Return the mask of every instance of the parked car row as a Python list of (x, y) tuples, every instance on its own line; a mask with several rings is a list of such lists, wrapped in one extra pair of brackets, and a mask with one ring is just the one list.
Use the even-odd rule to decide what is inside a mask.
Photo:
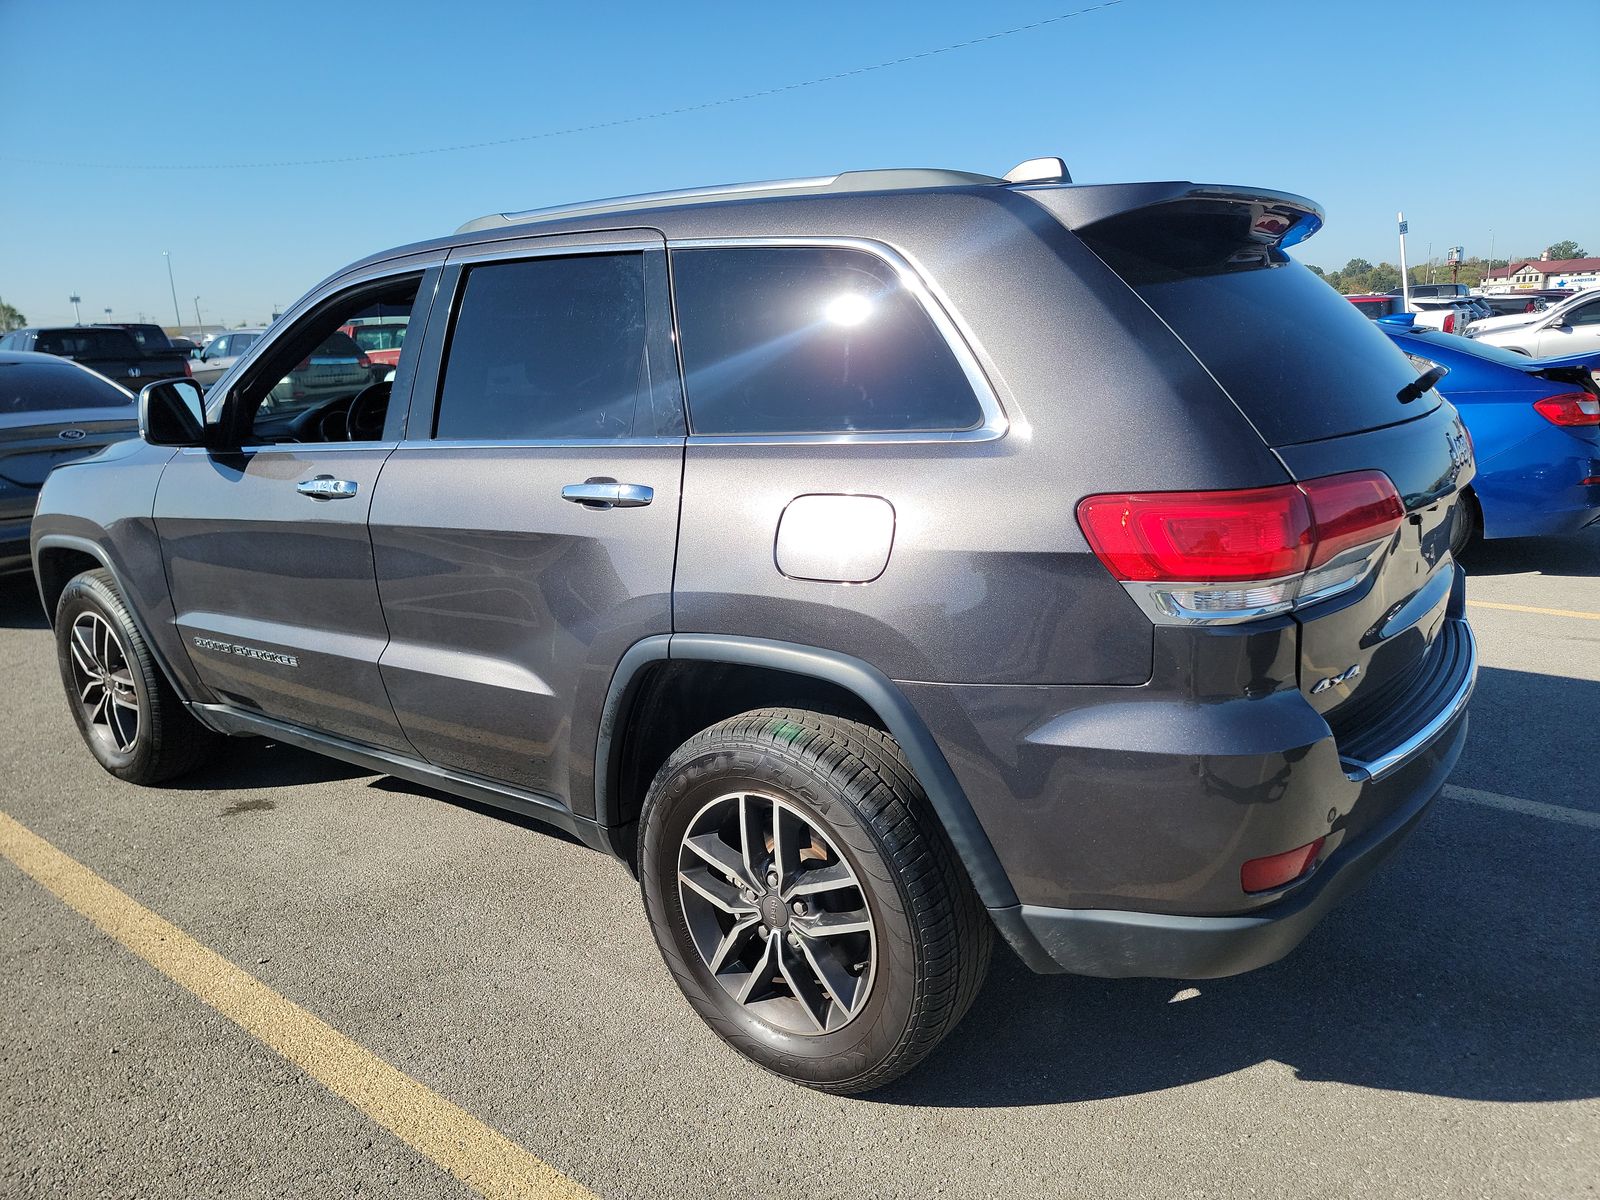
[(125, 326), (92, 326), (32, 327), (19, 329), (0, 337), (0, 351), (25, 351), (53, 355), (76, 362), (125, 387), (135, 390), (154, 380), (191, 376), (188, 357), (167, 345), (142, 345), (138, 337)]

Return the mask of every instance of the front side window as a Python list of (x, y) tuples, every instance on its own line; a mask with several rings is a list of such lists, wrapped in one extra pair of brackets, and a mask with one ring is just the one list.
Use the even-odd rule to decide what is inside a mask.
[[(247, 442), (258, 444), (378, 441), (384, 434), (394, 365), (374, 364), (351, 336), (342, 330), (354, 321), (409, 318), (421, 276), (411, 275), (357, 289), (325, 302), (275, 338), (258, 363), (253, 363), (235, 403), (249, 418)], [(229, 354), (240, 355), (264, 334), (235, 332), (229, 335)]]
[(1566, 323), (1575, 326), (1585, 326), (1600, 325), (1600, 301), (1578, 307), (1567, 316)]
[(220, 335), (208, 344), (202, 353), (202, 358), (207, 361), (213, 360), (227, 355), (230, 335)]
[(697, 434), (820, 434), (970, 430), (982, 424), (982, 408), (956, 355), (916, 296), (905, 287), (894, 268), (874, 254), (848, 248), (815, 246), (683, 248), (672, 252), (674, 295), (692, 431)]
[(434, 433), (440, 439), (497, 440), (610, 439), (653, 435), (656, 431), (651, 402), (651, 365), (647, 330), (645, 261), (641, 252), (546, 257), (476, 266), (468, 271), (447, 353)]

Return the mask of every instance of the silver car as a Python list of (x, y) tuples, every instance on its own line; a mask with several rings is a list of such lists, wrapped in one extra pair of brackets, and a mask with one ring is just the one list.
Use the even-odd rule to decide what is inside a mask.
[(265, 329), (257, 327), (229, 331), (218, 336), (192, 356), (191, 367), (192, 377), (203, 389), (207, 389), (219, 378), (260, 338)]

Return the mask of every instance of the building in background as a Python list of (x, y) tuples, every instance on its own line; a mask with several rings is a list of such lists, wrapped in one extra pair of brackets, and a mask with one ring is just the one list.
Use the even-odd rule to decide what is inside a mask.
[(1507, 267), (1490, 270), (1483, 279), (1481, 290), (1487, 293), (1502, 293), (1528, 290), (1567, 289), (1575, 292), (1600, 285), (1600, 258), (1555, 259), (1542, 256), (1538, 259), (1513, 261)]

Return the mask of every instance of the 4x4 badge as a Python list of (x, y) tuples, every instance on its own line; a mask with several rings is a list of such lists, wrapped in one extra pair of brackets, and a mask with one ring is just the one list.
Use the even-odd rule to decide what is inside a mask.
[(1350, 681), (1358, 677), (1362, 670), (1360, 664), (1354, 664), (1338, 674), (1318, 680), (1311, 688), (1312, 694), (1319, 694), (1333, 687)]

